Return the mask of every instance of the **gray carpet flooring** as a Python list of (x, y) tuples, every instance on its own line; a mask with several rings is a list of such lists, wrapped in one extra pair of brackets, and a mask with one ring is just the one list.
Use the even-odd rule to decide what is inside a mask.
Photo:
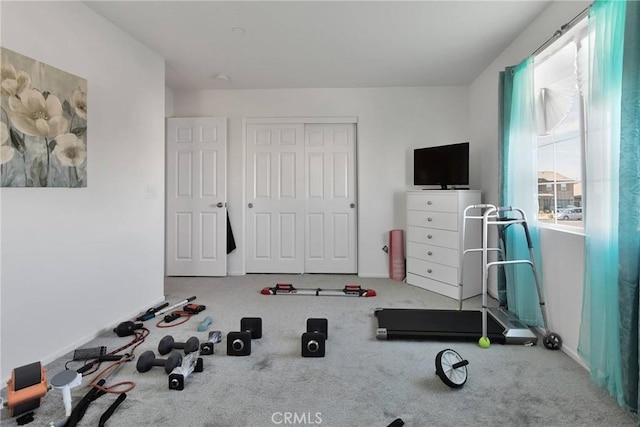
[[(193, 295), (207, 309), (183, 324), (172, 328), (157, 328), (155, 319), (144, 322), (151, 333), (134, 353), (138, 356), (147, 349), (157, 353), (158, 342), (167, 334), (182, 343), (192, 336), (204, 341), (208, 334), (196, 328), (207, 315), (214, 320), (207, 331), (221, 330), (223, 338), (213, 355), (203, 356), (203, 370), (187, 377), (184, 391), (169, 390), (167, 376), (159, 366), (146, 373), (136, 372), (135, 361), (126, 364), (106, 382), (108, 386), (124, 380), (137, 384), (105, 425), (110, 426), (275, 426), (279, 425), (352, 426), (388, 426), (395, 418), (401, 418), (407, 426), (634, 426), (638, 424), (637, 416), (619, 407), (606, 391), (591, 383), (587, 372), (563, 352), (546, 350), (541, 344), (532, 347), (493, 344), (489, 349), (482, 349), (474, 342), (395, 340), (376, 340), (377, 321), (374, 315), (375, 308), (457, 308), (452, 300), (406, 284), (386, 279), (367, 279), (344, 275), (249, 275), (240, 277), (210, 278), (167, 278), (166, 283), (166, 301), (172, 304)], [(369, 298), (323, 296), (268, 296), (260, 294), (260, 289), (277, 283), (290, 283), (299, 288), (340, 288), (349, 283), (376, 290), (377, 296)], [(435, 354), (446, 348), (454, 349), (469, 361), (467, 383), (459, 389), (448, 388), (435, 374)], [(231, 357), (226, 354), (227, 332), (239, 330), (241, 317), (262, 317), (263, 337), (252, 341), (252, 354), (245, 357)], [(301, 337), (309, 317), (327, 317), (329, 328), (324, 358), (301, 358)], [(53, 389), (46, 395), (40, 408), (35, 410), (33, 425), (42, 426), (65, 418), (61, 391)], [(101, 415), (115, 399), (116, 395), (104, 395), (91, 403), (79, 426), (96, 426)], [(111, 351), (129, 341), (108, 330), (85, 347), (104, 345)], [(71, 353), (46, 366), (49, 378), (61, 371), (71, 357)], [(88, 376), (71, 392), (74, 405), (88, 392), (86, 385), (93, 377)], [(5, 426), (18, 425), (3, 408), (1, 422)], [(465, 302), (465, 308), (478, 309), (481, 300), (477, 297)]]

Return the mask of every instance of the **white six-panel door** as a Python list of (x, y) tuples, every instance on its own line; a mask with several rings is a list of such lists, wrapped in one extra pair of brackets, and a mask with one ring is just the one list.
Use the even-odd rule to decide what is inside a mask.
[(247, 188), (246, 269), (248, 273), (357, 273), (356, 252), (355, 136), (355, 124), (253, 123), (248, 123), (246, 127), (247, 169)]
[(304, 268), (304, 205), (299, 202), (303, 199), (304, 187), (303, 161), (304, 149), (304, 128), (302, 124), (248, 124), (246, 137), (247, 141), (247, 178), (246, 267), (248, 273), (302, 273)]
[(167, 216), (166, 275), (171, 276), (226, 276), (226, 214), (226, 119), (218, 117), (204, 118), (167, 118)]
[(354, 124), (305, 124), (305, 241), (305, 273), (356, 273), (356, 221)]

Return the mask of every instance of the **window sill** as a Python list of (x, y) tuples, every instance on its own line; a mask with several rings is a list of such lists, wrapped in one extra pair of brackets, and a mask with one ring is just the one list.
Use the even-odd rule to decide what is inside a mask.
[(585, 237), (585, 232), (584, 228), (580, 228), (569, 226), (563, 226), (565, 225), (547, 223), (538, 221), (537, 224), (539, 228), (544, 229), (571, 234), (582, 236)]

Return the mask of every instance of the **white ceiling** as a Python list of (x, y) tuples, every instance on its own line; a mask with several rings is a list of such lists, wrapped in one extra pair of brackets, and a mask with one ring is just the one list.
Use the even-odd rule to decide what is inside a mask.
[[(86, 1), (88, 6), (166, 59), (166, 85), (175, 90), (357, 87), (400, 87), (468, 85), (549, 5), (551, 0), (449, 1), (145, 1)], [(214, 78), (217, 73), (231, 78), (225, 81)], [(234, 28), (245, 29), (243, 34)]]

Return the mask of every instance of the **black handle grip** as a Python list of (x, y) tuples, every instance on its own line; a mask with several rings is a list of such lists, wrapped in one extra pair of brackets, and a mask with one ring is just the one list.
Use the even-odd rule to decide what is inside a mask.
[(463, 360), (461, 361), (456, 363), (452, 365), (453, 370), (454, 369), (457, 369), (468, 365), (469, 364), (468, 360)]
[[(91, 402), (97, 398), (99, 390), (98, 388), (92, 387), (85, 395), (76, 406), (73, 410), (65, 426), (66, 427), (75, 427), (82, 418)], [(97, 383), (98, 386), (103, 386), (107, 380), (101, 378)]]
[(126, 393), (121, 393), (111, 406), (104, 412), (99, 421), (98, 427), (103, 427), (107, 421), (115, 411), (120, 404), (125, 400), (127, 396)]
[(92, 362), (87, 364), (86, 364), (75, 371), (79, 373), (80, 374), (82, 374), (87, 371), (94, 366), (94, 362)]
[(147, 313), (143, 315), (136, 318), (136, 320), (141, 321), (145, 321), (150, 319), (154, 317), (155, 317), (155, 312), (151, 313)]
[(138, 316), (135, 320), (138, 321), (144, 321), (154, 317), (155, 313), (169, 306), (169, 302), (166, 302), (156, 307), (153, 307), (149, 309), (144, 313)]
[(526, 222), (523, 222), (522, 225), (524, 229), (526, 239), (529, 250), (533, 248), (533, 245), (530, 233), (528, 226)]
[(148, 310), (147, 309), (147, 313), (154, 313), (161, 310), (162, 309), (169, 306), (169, 303), (167, 302), (164, 303), (156, 307), (152, 308)]
[(128, 355), (104, 355), (98, 357), (94, 359), (90, 362), (82, 366), (76, 370), (79, 374), (83, 374), (90, 369), (97, 363), (107, 361), (118, 361), (127, 356)]
[(106, 355), (98, 357), (98, 359), (100, 362), (107, 361), (118, 361), (122, 359), (126, 355)]

